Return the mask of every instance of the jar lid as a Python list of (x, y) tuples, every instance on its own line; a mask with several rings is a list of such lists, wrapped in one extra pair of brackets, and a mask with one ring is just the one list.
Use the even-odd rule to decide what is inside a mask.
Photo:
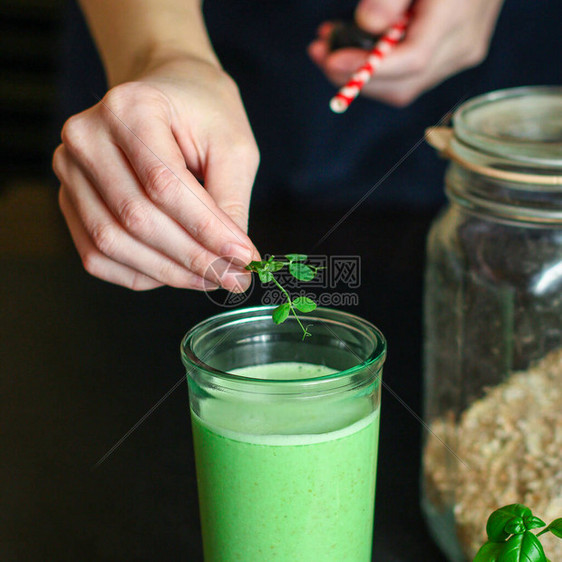
[(471, 170), (484, 175), (515, 182), (548, 185), (562, 185), (562, 87), (539, 86), (516, 88), (492, 92), (472, 99), (460, 106), (453, 115), (454, 129), (443, 127), (434, 127), (426, 130), (426, 140), (440, 151), (442, 155)]
[(523, 162), (562, 169), (562, 87), (525, 87), (493, 92), (477, 97), (462, 105), (454, 114), (454, 128), (457, 138), (477, 150)]

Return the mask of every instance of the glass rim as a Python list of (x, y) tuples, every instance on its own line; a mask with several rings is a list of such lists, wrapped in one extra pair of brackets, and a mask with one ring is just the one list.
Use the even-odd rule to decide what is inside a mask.
[[(276, 305), (266, 305), (233, 310), (214, 315), (200, 322), (191, 328), (182, 339), (180, 347), (184, 367), (194, 367), (202, 371), (209, 376), (217, 378), (226, 382), (275, 385), (277, 387), (300, 385), (312, 385), (349, 379), (359, 372), (376, 365), (378, 371), (386, 358), (387, 346), (386, 339), (380, 330), (370, 322), (354, 314), (326, 307), (318, 307), (312, 312), (306, 314), (305, 319), (324, 321), (328, 318), (319, 318), (315, 315), (329, 314), (335, 316), (338, 324), (343, 325), (354, 323), (368, 332), (376, 342), (372, 353), (358, 364), (347, 369), (319, 377), (299, 379), (265, 379), (243, 376), (220, 370), (209, 365), (193, 352), (191, 344), (195, 338), (209, 328), (230, 324), (235, 325), (268, 318), (272, 324), (271, 314)], [(294, 325), (301, 329), (296, 320)], [(295, 321), (290, 316), (287, 321)]]

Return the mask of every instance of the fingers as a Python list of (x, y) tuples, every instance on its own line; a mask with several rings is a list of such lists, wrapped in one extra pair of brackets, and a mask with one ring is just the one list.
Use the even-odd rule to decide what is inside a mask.
[(330, 81), (336, 85), (340, 86), (346, 83), (352, 74), (366, 62), (368, 55), (366, 51), (355, 48), (351, 48), (339, 49), (331, 54), (326, 44), (321, 41), (315, 41), (309, 48), (309, 54), (313, 61), (321, 67)]
[[(404, 40), (393, 49), (382, 62), (376, 74), (363, 90), (363, 95), (375, 98), (400, 107), (410, 104), (424, 92), (436, 86), (450, 76), (483, 60), (486, 50), (482, 48), (474, 35), (477, 28), (480, 40), (487, 34), (480, 35), (483, 24), (479, 18), (475, 25), (472, 19), (473, 13), (463, 13), (451, 3), (434, 0), (426, 0), (415, 3), (412, 18)], [(466, 3), (465, 7), (475, 8), (473, 3)]]
[[(141, 118), (150, 113), (148, 108), (137, 105), (136, 111), (129, 115), (131, 126), (103, 103), (69, 120), (63, 130), (63, 147), (57, 151), (58, 175), (84, 225), (91, 224), (93, 211), (80, 198), (85, 195), (84, 184), (88, 184), (103, 202), (105, 209), (119, 228), (115, 230), (120, 241), (132, 238), (144, 248), (135, 254), (135, 268), (152, 277), (156, 266), (155, 256), (166, 257), (170, 274), (155, 277), (173, 286), (194, 288), (190, 277), (193, 273), (229, 290), (238, 292), (246, 289), (251, 281), (251, 274), (243, 269), (256, 252), (248, 237), (218, 205), (187, 169), (183, 156), (173, 135), (156, 108), (152, 107), (152, 119), (140, 124)], [(158, 155), (158, 150), (171, 155), (170, 160), (174, 162), (174, 168), (167, 165)], [(185, 279), (178, 278), (177, 265), (188, 275)], [(126, 263), (122, 254), (109, 256), (121, 263)], [(229, 234), (233, 243), (219, 229)], [(163, 188), (158, 182), (169, 182)], [(106, 116), (103, 120), (99, 115), (100, 111)], [(255, 175), (255, 166), (250, 174)], [(144, 138), (152, 139), (145, 143)], [(147, 182), (144, 186), (141, 177)], [(215, 252), (208, 248), (214, 246)]]
[[(61, 182), (61, 207), (86, 268), (101, 278), (130, 287), (148, 288), (164, 284), (176, 287), (199, 289), (223, 288), (237, 292), (246, 290), (251, 282), (251, 274), (243, 267), (259, 255), (246, 233), (250, 195), (259, 160), (258, 152), (235, 83), (223, 73), (189, 58), (170, 62), (153, 71), (155, 76), (115, 87), (94, 107), (68, 120), (62, 132), (63, 144), (55, 152), (53, 167)], [(198, 80), (198, 72), (209, 80)], [(205, 187), (198, 179), (205, 179)]]
[[(435, 45), (439, 40), (439, 34), (433, 29), (428, 29), (428, 25), (435, 23), (431, 17), (427, 18), (427, 10), (418, 10), (408, 29), (405, 39), (386, 55), (376, 73), (376, 80), (391, 79), (402, 79), (414, 73), (418, 73), (426, 67), (430, 53), (435, 50)], [(368, 52), (357, 48), (346, 48), (331, 52), (329, 48), (329, 34), (331, 27), (323, 23), (319, 28), (317, 39), (308, 46), (308, 53), (312, 60), (322, 68), (332, 82), (339, 83), (345, 83), (356, 70), (367, 61)], [(391, 23), (396, 22), (395, 17)]]
[(65, 191), (61, 189), (59, 193), (59, 204), (68, 226), (73, 241), (81, 257), (85, 269), (91, 274), (103, 280), (135, 290), (147, 290), (159, 287), (163, 284), (126, 266), (109, 259), (96, 249), (84, 228)]
[(359, 27), (371, 33), (378, 34), (383, 32), (396, 22), (399, 18), (407, 9), (411, 0), (361, 0), (358, 5), (355, 12), (355, 19)]
[(100, 278), (132, 288), (151, 288), (164, 284), (176, 287), (204, 290), (216, 288), (217, 285), (186, 269), (163, 254), (144, 244), (129, 234), (119, 223), (105, 204), (97, 191), (75, 163), (64, 155), (65, 148), (61, 147), (55, 157), (55, 168), (58, 174), (63, 180), (60, 197), (61, 207), (75, 243), (87, 271)]
[(317, 32), (317, 36), (322, 39), (328, 39), (330, 36), (334, 28), (334, 23), (329, 21), (325, 22), (324, 22), (318, 27)]
[[(458, 22), (451, 14), (452, 7), (443, 5), (439, 0), (423, 0), (415, 4), (411, 21), (404, 40), (385, 56), (373, 77), (363, 88), (361, 94), (399, 107), (408, 105), (425, 90), (438, 83), (449, 74), (453, 72), (458, 60), (447, 55), (452, 49), (450, 42), (455, 40), (454, 29)], [(341, 49), (334, 52), (329, 52), (328, 39), (320, 35), (309, 47), (308, 51), (311, 58), (324, 72), (329, 80), (338, 87), (343, 86), (355, 72), (367, 61), (368, 52), (355, 48)], [(392, 24), (397, 19), (391, 11), (396, 7), (400, 14), (408, 7), (401, 3), (389, 3), (372, 1), (368, 7), (388, 14)], [(362, 9), (363, 3), (357, 7)]]
[(172, 218), (201, 245), (217, 256), (232, 256), (247, 265), (256, 251), (246, 233), (216, 204), (212, 197), (198, 181), (186, 168), (185, 159), (171, 130), (170, 125), (165, 119), (152, 115), (150, 119), (145, 119), (149, 109), (136, 107), (134, 112), (128, 111), (121, 105), (108, 100), (103, 109), (111, 113), (107, 120), (112, 138), (124, 153), (135, 173), (147, 196), (163, 213)]
[(403, 40), (385, 57), (377, 71), (377, 79), (402, 79), (414, 75), (420, 75), (427, 71), (434, 59), (449, 51), (450, 43), (455, 41), (454, 33), (458, 23), (452, 12), (452, 6), (443, 4), (440, 0), (426, 0), (415, 5), (415, 9)]
[[(130, 166), (123, 153), (102, 130), (97, 134), (98, 142), (81, 148), (81, 157), (76, 163), (91, 183), (94, 189), (101, 197), (115, 219), (125, 231), (139, 241), (173, 260), (186, 269), (214, 283), (220, 282), (225, 288), (238, 287), (240, 271), (237, 267), (229, 276), (226, 272), (228, 268), (227, 263), (215, 263), (219, 258), (196, 241), (175, 221), (163, 212), (149, 199)], [(216, 270), (223, 271), (222, 279), (217, 279)], [(103, 162), (102, 166), (93, 166), (94, 161)], [(216, 264), (212, 269), (208, 266), (212, 263)]]
[[(361, 95), (401, 107), (409, 104), (421, 94), (456, 73), (481, 63), (487, 55), (491, 36), (501, 8), (502, 0), (475, 0), (459, 2), (444, 2), (440, 0), (416, 0), (411, 7), (411, 17), (404, 40), (385, 56), (372, 78), (362, 89)], [(321, 26), (318, 38), (308, 47), (309, 55), (335, 85), (340, 86), (346, 83), (349, 78), (365, 61), (366, 53), (361, 56), (357, 49), (342, 49), (333, 53), (329, 52), (325, 26)], [(357, 7), (356, 17), (359, 25), (372, 31), (380, 25), (379, 32), (387, 28), (407, 9), (409, 3), (404, 0), (362, 0)]]

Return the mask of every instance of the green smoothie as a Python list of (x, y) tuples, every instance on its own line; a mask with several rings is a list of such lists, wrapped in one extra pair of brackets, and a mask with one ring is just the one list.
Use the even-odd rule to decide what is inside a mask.
[[(265, 562), (272, 560), (291, 562), (366, 562), (371, 560), (375, 481), (379, 422), (379, 411), (374, 411), (369, 396), (336, 404), (330, 396), (311, 401), (290, 400), (274, 404), (257, 395), (251, 405), (238, 403), (236, 399), (216, 405), (211, 400), (203, 401), (199, 415), (192, 413), (205, 558), (206, 562)], [(325, 367), (301, 363), (276, 363), (233, 371), (238, 375), (264, 379), (303, 379), (323, 376), (335, 372)]]

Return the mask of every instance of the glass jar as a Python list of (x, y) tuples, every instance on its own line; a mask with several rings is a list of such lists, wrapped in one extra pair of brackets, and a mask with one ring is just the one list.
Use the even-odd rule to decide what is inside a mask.
[[(488, 93), (464, 103), (453, 115), (454, 127), (429, 129), (426, 139), (451, 161), (445, 178), (449, 204), (433, 223), (428, 239), (424, 305), (424, 400), (426, 428), (423, 455), (422, 507), (431, 532), (451, 561), (471, 560), (484, 541), (487, 517), (496, 508), (516, 502), (528, 505), (536, 515), (548, 521), (562, 514), (562, 88), (526, 87)], [(550, 560), (562, 560), (562, 542), (545, 535), (543, 544)]]

